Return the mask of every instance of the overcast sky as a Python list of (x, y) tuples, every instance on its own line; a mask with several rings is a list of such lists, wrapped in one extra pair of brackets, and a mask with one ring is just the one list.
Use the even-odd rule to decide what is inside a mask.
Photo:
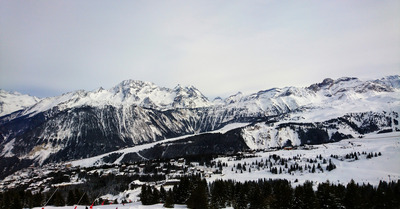
[(319, 82), (328, 77), (335, 78), (353, 76), (363, 79), (376, 78), (400, 73), (400, 1), (374, 1), (270, 1), (264, 0), (236, 1), (228, 0), (198, 1), (151, 1), (47, 0), (24, 1), (0, 0), (0, 89), (13, 90), (41, 97), (59, 95), (63, 93), (80, 89), (91, 90), (101, 87), (110, 88), (127, 79), (150, 81), (160, 86), (172, 88), (178, 84), (193, 85), (211, 99), (217, 96), (225, 97), (237, 92), (250, 93), (275, 87), (304, 86)]

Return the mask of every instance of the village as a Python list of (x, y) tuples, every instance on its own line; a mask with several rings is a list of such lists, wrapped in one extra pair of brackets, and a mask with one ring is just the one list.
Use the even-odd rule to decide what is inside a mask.
[(131, 164), (111, 165), (106, 164), (86, 168), (78, 166), (72, 168), (71, 164), (59, 163), (52, 163), (41, 166), (31, 166), (16, 172), (2, 180), (0, 183), (0, 191), (3, 192), (11, 189), (22, 188), (26, 191), (31, 191), (32, 193), (47, 192), (53, 188), (70, 186), (84, 184), (91, 178), (98, 178), (110, 176), (118, 177), (122, 176), (134, 179), (129, 185), (130, 188), (141, 185), (139, 182), (150, 180), (157, 180), (156, 182), (168, 185), (176, 183), (181, 176), (188, 175), (200, 175), (208, 177), (219, 172), (218, 168), (211, 167), (212, 163), (206, 163), (210, 166), (202, 166), (197, 162), (187, 163), (183, 157), (178, 159), (173, 159), (163, 162), (140, 162)]
[[(128, 164), (126, 163), (117, 165), (105, 164), (89, 167), (72, 166), (70, 163), (52, 163), (41, 166), (32, 166), (21, 170), (7, 177), (0, 182), (0, 191), (5, 191), (10, 189), (21, 188), (32, 193), (47, 192), (54, 188), (85, 184), (91, 179), (100, 178), (110, 176), (127, 178), (132, 180), (128, 185), (128, 189), (132, 189), (141, 185), (145, 182), (156, 185), (172, 185), (177, 183), (182, 176), (200, 175), (205, 178), (209, 178), (213, 176), (223, 176), (229, 171), (237, 173), (265, 170), (273, 174), (292, 173), (297, 170), (302, 172), (324, 172), (324, 170), (331, 170), (335, 168), (334, 164), (330, 160), (319, 155), (312, 158), (305, 158), (300, 155), (294, 156), (290, 158), (284, 158), (276, 154), (272, 154), (276, 149), (242, 152), (229, 156), (215, 156), (215, 158), (203, 157), (196, 161), (188, 160), (184, 158), (161, 160), (139, 162)], [(303, 146), (301, 147), (285, 147), (282, 151), (301, 150), (309, 150), (316, 149), (312, 146)], [(344, 159), (354, 158), (360, 155), (350, 153), (351, 155), (341, 157)], [(267, 159), (260, 158), (260, 153), (271, 153)], [(247, 163), (242, 160), (248, 158), (256, 158), (256, 160)], [(323, 169), (321, 165), (327, 166), (329, 161), (329, 165), (328, 169)], [(332, 159), (338, 159), (338, 156), (331, 156)], [(364, 156), (368, 153), (362, 153)]]

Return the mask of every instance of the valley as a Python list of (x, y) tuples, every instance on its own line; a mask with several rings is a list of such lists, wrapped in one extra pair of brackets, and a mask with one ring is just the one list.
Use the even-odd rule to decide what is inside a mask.
[[(0, 190), (5, 196), (0, 202), (8, 200), (7, 195), (20, 194), (10, 198), (19, 203), (18, 197), (23, 196), (24, 205), (31, 207), (43, 206), (49, 199), (48, 205), (62, 206), (79, 204), (83, 206), (92, 204), (99, 205), (103, 202), (117, 204), (118, 208), (139, 207), (157, 208), (156, 202), (166, 203), (168, 196), (175, 195), (174, 203), (178, 207), (190, 207), (193, 202), (191, 198), (210, 199), (209, 204), (217, 204), (218, 208), (242, 208), (242, 204), (256, 204), (241, 187), (248, 185), (256, 196), (260, 187), (272, 187), (272, 193), (264, 193), (269, 206), (279, 205), (280, 200), (274, 199), (279, 189), (273, 189), (277, 184), (289, 189), (286, 194), (293, 195), (296, 188), (310, 188), (315, 195), (325, 186), (336, 191), (354, 185), (361, 193), (372, 189), (374, 194), (379, 194), (379, 188), (396, 193), (400, 175), (400, 116), (400, 76), (389, 76), (376, 80), (364, 81), (354, 78), (325, 79), (320, 83), (301, 88), (297, 87), (274, 88), (247, 95), (239, 93), (224, 99), (209, 100), (193, 86), (170, 89), (157, 86), (149, 82), (127, 80), (108, 90), (80, 91), (67, 93), (57, 97), (38, 99), (2, 91), (2, 98), (13, 98), (1, 104), (6, 107), (19, 99), (29, 99), (24, 104), (32, 104), (11, 112), (3, 112), (0, 118)], [(222, 203), (215, 199), (218, 195), (213, 192), (216, 185), (225, 185), (224, 191), (232, 186), (241, 190), (235, 195), (245, 195), (244, 202), (235, 202), (236, 197), (229, 193)], [(197, 188), (211, 192), (201, 198), (192, 195), (198, 194)], [(85, 201), (79, 202), (71, 197), (83, 196)], [(347, 199), (338, 192), (337, 195), (341, 202)], [(377, 204), (363, 200), (367, 204)]]

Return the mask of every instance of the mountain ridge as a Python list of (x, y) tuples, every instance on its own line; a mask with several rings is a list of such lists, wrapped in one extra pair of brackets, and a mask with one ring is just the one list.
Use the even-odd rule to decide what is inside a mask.
[(28, 107), (31, 106), (40, 101), (41, 100), (37, 97), (28, 95), (17, 92), (16, 91), (12, 92), (0, 89), (0, 117), (11, 113)]
[[(249, 123), (254, 129), (243, 129), (239, 138), (244, 140), (250, 148), (262, 147), (271, 145), (284, 146), (288, 140), (294, 145), (306, 142), (311, 133), (317, 133), (325, 139), (313, 142), (324, 143), (334, 140), (339, 140), (348, 135), (356, 136), (362, 132), (370, 132), (388, 129), (395, 131), (398, 126), (398, 116), (400, 104), (399, 75), (369, 81), (362, 81), (356, 78), (325, 79), (322, 83), (311, 85), (307, 87), (289, 87), (268, 89), (245, 95), (241, 93), (211, 103), (199, 90), (192, 86), (184, 87), (178, 86), (173, 89), (159, 87), (152, 83), (132, 80), (126, 80), (108, 90), (100, 88), (93, 91), (78, 91), (66, 93), (58, 97), (44, 98), (30, 107), (0, 117), (0, 159), (15, 159), (17, 165), (41, 164), (85, 158), (129, 147), (158, 141), (169, 138), (212, 131), (233, 123)], [(358, 121), (352, 118), (362, 118), (358, 114), (371, 112)], [(324, 127), (330, 127), (328, 132), (319, 130)], [(5, 166), (6, 171), (14, 170), (9, 166)], [(254, 130), (265, 130), (262, 132), (254, 132)], [(281, 123), (290, 124), (282, 127)], [(265, 135), (268, 131), (274, 134)], [(349, 113), (351, 117), (343, 117)], [(290, 125), (293, 121), (298, 125)], [(338, 121), (330, 122), (331, 118)], [(264, 126), (266, 122), (271, 125)], [(396, 119), (397, 125), (393, 126)]]
[[(272, 93), (278, 94), (277, 98), (283, 94), (289, 95), (299, 93), (298, 89), (307, 89), (316, 92), (322, 90), (332, 90), (331, 87), (339, 84), (345, 81), (356, 81), (355, 83), (360, 85), (356, 91), (361, 94), (368, 89), (380, 92), (387, 92), (400, 88), (400, 79), (398, 74), (391, 76), (386, 76), (380, 79), (370, 80), (364, 82), (355, 77), (342, 77), (335, 80), (327, 78), (320, 83), (313, 84), (307, 87), (294, 87), (272, 88), (245, 95), (239, 92), (224, 99), (217, 97), (218, 102), (211, 101), (192, 85), (183, 87), (179, 85), (172, 89), (164, 87), (160, 87), (151, 82), (128, 79), (107, 90), (101, 87), (92, 91), (79, 90), (65, 93), (59, 96), (47, 97), (41, 99), (16, 92), (14, 95), (19, 95), (27, 97), (32, 97), (35, 101), (8, 111), (0, 111), (0, 116), (6, 115), (18, 110), (24, 109), (30, 106), (36, 106), (36, 108), (30, 107), (25, 113), (41, 112), (58, 105), (65, 106), (69, 103), (75, 103), (75, 107), (79, 105), (99, 106), (106, 105), (111, 105), (116, 106), (133, 104), (147, 108), (151, 108), (161, 110), (165, 110), (177, 108), (196, 108), (223, 105), (234, 103), (253, 98), (259, 98), (267, 94), (271, 96)], [(13, 102), (8, 102), (6, 97), (2, 96), (1, 102), (10, 106)], [(340, 93), (340, 89), (333, 89), (333, 94)], [(1, 89), (1, 94), (12, 94)], [(329, 88), (321, 88), (329, 85)], [(279, 95), (278, 92), (285, 92)], [(83, 97), (87, 97), (85, 101)], [(326, 94), (332, 96), (332, 94)]]

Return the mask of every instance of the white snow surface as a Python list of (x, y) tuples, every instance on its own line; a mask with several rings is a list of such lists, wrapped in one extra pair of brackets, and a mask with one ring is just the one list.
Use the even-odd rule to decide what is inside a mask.
[(328, 84), (313, 88), (313, 85), (307, 88), (289, 87), (272, 89), (258, 92), (247, 96), (239, 93), (226, 99), (224, 105), (229, 109), (246, 109), (248, 114), (264, 113), (267, 115), (289, 112), (300, 112), (297, 114), (293, 113), (293, 118), (298, 117), (308, 121), (321, 121), (341, 116), (345, 113), (353, 112), (382, 111), (400, 111), (400, 91), (399, 86), (400, 80), (400, 76), (389, 76), (387, 77), (373, 81), (362, 81), (356, 78), (342, 78), (332, 81)]
[[(3, 115), (19, 109), (25, 109), (24, 114), (33, 115), (54, 108), (61, 110), (83, 106), (99, 107), (109, 105), (117, 107), (135, 105), (147, 108), (162, 110), (178, 108), (192, 108), (213, 107), (215, 113), (226, 110), (230, 111), (239, 110), (248, 115), (270, 115), (288, 112), (299, 109), (320, 109), (324, 112), (331, 109), (346, 111), (370, 111), (381, 110), (386, 106), (398, 108), (400, 99), (400, 75), (395, 75), (369, 81), (362, 81), (356, 78), (340, 78), (336, 80), (326, 79), (320, 84), (315, 84), (308, 87), (296, 87), (274, 88), (247, 95), (240, 92), (225, 99), (218, 98), (210, 102), (199, 90), (192, 86), (183, 87), (179, 85), (172, 89), (158, 86), (152, 83), (134, 80), (127, 80), (107, 90), (102, 88), (91, 91), (82, 90), (66, 93), (60, 96), (45, 98), (41, 100), (29, 96), (23, 99), (15, 99), (23, 97), (17, 93), (7, 97), (2, 96), (0, 102), (5, 103), (1, 106)], [(382, 108), (381, 103), (385, 103)]]
[(3, 90), (0, 89), (0, 116), (3, 116), (19, 110), (24, 109), (35, 104), (36, 103), (40, 101), (40, 99), (36, 97), (16, 92), (10, 92)]
[(110, 89), (106, 90), (102, 88), (92, 91), (87, 91), (81, 90), (64, 94), (60, 96), (46, 98), (26, 110), (24, 114), (34, 114), (48, 110), (52, 108), (56, 107), (60, 110), (83, 106), (95, 106), (93, 107), (109, 105), (117, 107), (135, 105), (150, 108), (164, 110), (176, 108), (192, 108), (207, 107), (211, 105), (207, 98), (197, 89), (193, 86), (183, 87), (179, 85), (173, 89), (159, 87), (152, 83), (134, 80), (127, 80)]
[[(233, 179), (241, 182), (263, 178), (270, 179), (287, 179), (292, 182), (293, 187), (308, 180), (313, 181), (315, 186), (319, 183), (328, 181), (337, 184), (346, 184), (352, 180), (360, 184), (367, 183), (377, 186), (381, 180), (385, 181), (400, 180), (400, 132), (391, 132), (393, 133), (379, 134), (374, 133), (366, 135), (365, 138), (349, 139), (343, 140), (339, 142), (320, 145), (314, 145), (316, 149), (306, 150), (282, 150), (267, 152), (257, 152), (255, 158), (249, 158), (236, 161), (228, 157), (218, 158), (214, 160), (228, 163), (228, 167), (224, 167), (221, 175), (214, 175), (207, 181), (214, 181), (217, 179)], [(278, 155), (284, 158), (293, 158), (293, 156), (301, 156), (302, 159), (315, 158), (320, 154), (324, 158), (331, 159), (337, 168), (329, 172), (306, 173), (296, 172), (293, 174), (272, 174), (269, 169), (263, 170), (258, 170), (253, 167), (251, 172), (236, 173), (231, 170), (234, 164), (243, 163), (251, 164), (257, 160), (258, 162), (274, 154)], [(354, 161), (348, 160), (340, 160), (329, 157), (332, 155), (338, 155), (343, 157), (347, 154), (354, 152), (365, 152), (369, 153), (371, 152), (376, 153), (381, 152), (383, 156), (374, 157), (367, 160), (364, 155), (358, 160)], [(298, 182), (294, 183), (297, 178)], [(326, 167), (326, 165), (321, 166)]]
[(4, 148), (0, 155), (1, 156), (8, 157), (12, 157), (13, 155), (12, 151), (15, 141), (15, 139), (10, 140), (8, 143), (7, 142), (4, 146)]

